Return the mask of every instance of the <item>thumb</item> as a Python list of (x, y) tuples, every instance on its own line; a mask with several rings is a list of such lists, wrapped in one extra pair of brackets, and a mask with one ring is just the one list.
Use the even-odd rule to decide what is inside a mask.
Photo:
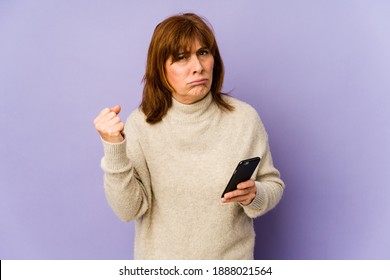
[(117, 105), (109, 109), (112, 111), (116, 113), (117, 114), (119, 114), (121, 110), (121, 109), (120, 105)]

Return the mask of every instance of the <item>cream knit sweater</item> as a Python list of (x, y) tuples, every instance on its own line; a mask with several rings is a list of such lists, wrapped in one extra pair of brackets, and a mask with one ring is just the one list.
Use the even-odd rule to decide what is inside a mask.
[[(226, 97), (227, 101), (236, 108), (233, 112), (226, 112), (219, 109), (210, 94), (202, 100), (192, 105), (185, 105), (173, 100), (173, 105), (161, 122), (153, 125), (146, 123), (144, 114), (138, 109), (133, 112), (127, 120), (125, 127), (126, 138), (122, 143), (114, 144), (103, 142), (105, 154), (101, 163), (105, 174), (104, 179), (106, 196), (111, 207), (123, 221), (136, 220), (135, 253), (135, 259), (253, 259), (255, 235), (252, 218), (262, 215), (275, 206), (282, 196), (284, 184), (273, 165), (266, 132), (256, 111), (249, 105), (231, 97)], [(257, 194), (251, 205), (243, 206), (238, 203), (220, 203), (220, 197), (238, 162), (254, 156), (261, 156), (261, 162), (255, 173)]]

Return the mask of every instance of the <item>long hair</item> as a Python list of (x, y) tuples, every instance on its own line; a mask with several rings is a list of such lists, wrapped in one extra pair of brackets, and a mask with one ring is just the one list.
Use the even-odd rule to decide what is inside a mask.
[(173, 89), (167, 80), (165, 64), (170, 57), (174, 57), (183, 50), (189, 49), (197, 39), (201, 45), (207, 47), (210, 51), (214, 58), (213, 78), (211, 88), (212, 98), (221, 109), (231, 111), (235, 108), (226, 102), (221, 95), (226, 94), (221, 92), (224, 76), (224, 68), (222, 59), (220, 55), (217, 43), (211, 27), (206, 22), (206, 20), (192, 13), (187, 13), (173, 16), (166, 19), (156, 26), (149, 47), (147, 59), (146, 71), (143, 79), (144, 85), (142, 101), (140, 107), (146, 116), (146, 121), (151, 124), (160, 122), (172, 105), (172, 95)]

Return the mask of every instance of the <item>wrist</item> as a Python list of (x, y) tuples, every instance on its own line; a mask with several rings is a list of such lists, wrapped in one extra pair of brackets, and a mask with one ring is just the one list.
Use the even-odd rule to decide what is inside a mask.
[(125, 138), (124, 139), (124, 134), (120, 133), (121, 134), (113, 136), (101, 135), (102, 140), (106, 141), (104, 142), (113, 143), (117, 143), (115, 144), (123, 142)]

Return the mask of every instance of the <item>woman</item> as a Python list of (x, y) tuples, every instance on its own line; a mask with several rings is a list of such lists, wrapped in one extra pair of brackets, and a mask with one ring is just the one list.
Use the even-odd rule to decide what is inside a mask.
[[(252, 218), (262, 215), (274, 207), (282, 196), (284, 186), (277, 169), (273, 166), (266, 132), (256, 111), (247, 104), (221, 93), (224, 74), (223, 64), (213, 32), (203, 19), (193, 13), (169, 17), (156, 27), (149, 47), (142, 103), (128, 118), (125, 126), (119, 118), (120, 106), (103, 109), (93, 123), (103, 139), (104, 155), (101, 164), (105, 174), (104, 181), (107, 199), (116, 214), (124, 221), (136, 220), (135, 259), (253, 259), (255, 233)], [(221, 199), (221, 195), (238, 161), (255, 156), (262, 157), (253, 179), (240, 183), (237, 190), (228, 193)]]

